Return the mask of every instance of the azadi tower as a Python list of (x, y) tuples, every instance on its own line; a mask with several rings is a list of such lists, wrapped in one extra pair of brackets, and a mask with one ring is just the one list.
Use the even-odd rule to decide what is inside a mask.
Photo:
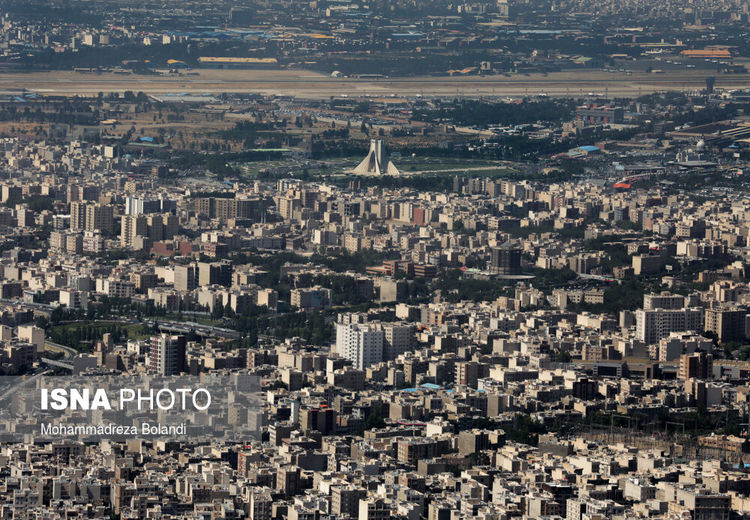
[(365, 159), (353, 170), (353, 173), (364, 175), (399, 175), (400, 173), (394, 164), (390, 161), (383, 141), (378, 139), (371, 140), (369, 152)]

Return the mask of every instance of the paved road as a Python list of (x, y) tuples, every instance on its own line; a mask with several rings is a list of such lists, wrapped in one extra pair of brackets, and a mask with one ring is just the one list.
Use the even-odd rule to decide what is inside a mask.
[(50, 370), (45, 370), (32, 376), (23, 378), (19, 377), (17, 382), (4, 392), (0, 396), (0, 402), (4, 401), (8, 397), (21, 386), (30, 385), (29, 388), (33, 388), (32, 382), (40, 377), (50, 373)]
[[(240, 332), (231, 329), (213, 326), (205, 325), (199, 323), (187, 321), (178, 321), (158, 320), (157, 323), (160, 329), (176, 332), (185, 333), (193, 331), (201, 335), (220, 337), (235, 339), (240, 337)], [(147, 326), (154, 322), (146, 321)]]
[[(95, 95), (99, 92), (141, 91), (151, 94), (177, 93), (200, 94), (238, 92), (285, 95), (311, 99), (328, 99), (331, 95), (409, 96), (439, 97), (452, 96), (476, 97), (485, 96), (517, 96), (541, 94), (556, 96), (593, 94), (615, 96), (630, 96), (668, 90), (682, 91), (705, 89), (706, 70), (693, 70), (666, 71), (660, 75), (634, 71), (631, 75), (593, 70), (508, 76), (501, 75), (462, 77), (427, 77), (370, 79), (336, 78), (307, 71), (285, 70), (198, 70), (199, 76), (160, 76), (74, 73), (69, 71), (19, 73), (0, 73), (0, 91), (12, 94), (24, 89), (42, 94), (65, 95)], [(717, 88), (737, 89), (750, 87), (750, 73), (717, 76)]]
[(22, 300), (16, 299), (0, 298), (0, 303), (10, 304), (33, 310), (48, 312), (55, 310), (56, 306), (46, 304), (36, 303), (29, 303)]
[(53, 353), (62, 353), (65, 358), (71, 358), (77, 356), (77, 351), (73, 348), (48, 341), (45, 341), (45, 351)]

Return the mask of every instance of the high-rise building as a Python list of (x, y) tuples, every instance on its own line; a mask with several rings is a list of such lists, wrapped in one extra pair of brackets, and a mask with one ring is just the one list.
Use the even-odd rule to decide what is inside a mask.
[(516, 275), (521, 274), (521, 250), (515, 246), (511, 242), (507, 242), (500, 246), (491, 250), (489, 270), (494, 273), (502, 275)]
[(709, 520), (727, 520), (732, 517), (732, 495), (714, 492), (708, 490), (686, 487), (677, 489), (675, 495), (675, 503), (680, 504), (680, 511), (685, 511), (688, 518)]
[(138, 214), (132, 214), (130, 215), (124, 215), (121, 220), (121, 229), (120, 242), (123, 247), (132, 247), (136, 236), (148, 236), (148, 227), (146, 217)]
[(434, 501), (429, 504), (428, 515), (427, 520), (451, 520), (451, 513), (453, 509), (451, 505), (444, 501)]
[(333, 434), (336, 428), (336, 418), (337, 412), (332, 408), (319, 408), (304, 408), (300, 410), (299, 419), (300, 427), (304, 433), (316, 431), (324, 435)]
[(306, 311), (313, 311), (331, 307), (332, 297), (332, 289), (316, 286), (314, 287), (293, 289), (290, 296), (290, 302), (291, 306)]
[(86, 206), (87, 206), (85, 202), (71, 202), (70, 207), (70, 229), (74, 231), (81, 231), (85, 229), (86, 225)]
[(83, 253), (83, 238), (81, 233), (77, 233), (61, 231), (55, 231), (50, 233), (50, 249), (52, 250), (78, 254)]
[(387, 520), (391, 518), (391, 509), (389, 503), (383, 499), (371, 497), (366, 499), (360, 499), (359, 504), (359, 509), (358, 520)]
[(262, 207), (260, 199), (203, 197), (194, 199), (194, 210), (197, 214), (213, 218), (218, 218), (224, 220), (239, 218), (258, 218)]
[(577, 108), (576, 113), (577, 118), (589, 124), (609, 124), (613, 123), (618, 124), (624, 122), (624, 109), (621, 107), (606, 106), (590, 105), (585, 105)]
[(745, 329), (746, 318), (748, 314), (747, 310), (743, 308), (735, 306), (723, 306), (716, 308), (709, 308), (705, 310), (704, 330), (715, 333), (718, 340), (722, 342), (729, 341), (736, 341), (744, 339), (746, 334)]
[(458, 445), (459, 453), (464, 454), (470, 454), (479, 452), (490, 448), (490, 438), (486, 430), (481, 430), (475, 429), (473, 430), (461, 431), (458, 436)]
[(208, 197), (194, 199), (193, 203), (194, 211), (199, 215), (210, 217), (214, 214), (215, 201), (216, 199)]
[(163, 334), (151, 338), (151, 349), (149, 359), (149, 370), (163, 376), (175, 375), (186, 371), (186, 338), (183, 336), (178, 336)]
[(381, 326), (384, 334), (383, 341), (383, 360), (392, 360), (404, 353), (412, 350), (415, 343), (415, 332), (416, 328), (413, 324), (401, 323), (396, 322), (394, 323), (383, 323)]
[(379, 298), (380, 302), (395, 302), (404, 300), (408, 295), (408, 284), (406, 280), (388, 279), (378, 280), (379, 284)]
[(468, 386), (472, 388), (476, 388), (479, 374), (479, 366), (477, 362), (473, 361), (463, 361), (455, 364), (455, 385)]
[(276, 478), (276, 489), (283, 494), (287, 496), (292, 496), (298, 493), (300, 482), (300, 468), (295, 465), (284, 465), (278, 467)]
[(34, 212), (25, 207), (21, 207), (16, 209), (16, 215), (18, 227), (30, 227), (35, 225), (34, 218)]
[(226, 260), (221, 262), (198, 262), (198, 285), (203, 286), (216, 284), (226, 286), (230, 286), (232, 277), (232, 264)]
[(249, 514), (250, 520), (272, 520), (273, 499), (269, 488), (264, 490), (260, 491), (253, 490), (250, 501)]
[(19, 186), (3, 185), (1, 193), (0, 202), (6, 203), (6, 202), (15, 200), (19, 200), (23, 198), (23, 189)]
[(71, 233), (65, 235), (65, 251), (69, 253), (77, 254), (81, 254), (83, 251), (83, 238), (82, 234), (78, 233)]
[(662, 256), (654, 255), (634, 255), (632, 258), (632, 265), (635, 275), (656, 273), (660, 271), (664, 263), (664, 259)]
[(636, 312), (636, 337), (641, 341), (651, 344), (658, 342), (661, 339), (669, 336), (671, 332), (694, 331), (701, 332), (703, 325), (703, 309), (699, 308), (684, 308), (682, 309), (655, 309), (651, 310), (639, 309)]
[(367, 497), (367, 492), (362, 488), (349, 485), (339, 485), (331, 488), (331, 505), (333, 514), (352, 518), (357, 516), (359, 501)]
[(278, 200), (278, 209), (279, 213), (284, 220), (290, 220), (293, 218), (295, 210), (300, 208), (301, 204), (301, 199), (294, 197), (280, 197)]
[(713, 371), (713, 356), (702, 351), (691, 354), (685, 354), (680, 357), (679, 375), (679, 379), (685, 380), (692, 379), (708, 379), (712, 377)]
[(216, 199), (215, 208), (215, 217), (224, 220), (239, 218), (257, 218), (260, 206), (260, 201), (256, 199), (247, 199), (237, 198), (231, 199)]
[(137, 215), (154, 213), (158, 213), (162, 211), (162, 204), (160, 199), (149, 199), (142, 197), (132, 197), (126, 197), (125, 206), (125, 215)]
[(37, 351), (41, 353), (44, 349), (45, 337), (45, 330), (36, 326), (27, 324), (18, 327), (17, 331), (18, 339), (27, 343), (34, 345)]
[(685, 297), (681, 295), (677, 295), (666, 292), (658, 294), (645, 294), (644, 297), (643, 306), (644, 310), (665, 309), (682, 309), (685, 305)]
[(113, 229), (113, 210), (112, 206), (101, 204), (97, 204), (77, 201), (79, 202), (71, 202), (71, 213), (70, 228), (74, 231), (99, 231), (106, 234), (112, 233)]
[(137, 236), (146, 237), (155, 242), (174, 238), (178, 231), (178, 220), (176, 216), (168, 214), (153, 214), (147, 215), (139, 214), (123, 215), (121, 222), (121, 244), (125, 247), (132, 247)]
[(105, 242), (104, 238), (100, 232), (96, 231), (85, 231), (83, 235), (82, 242), (83, 251), (85, 252), (94, 253), (98, 254), (104, 252), (105, 248)]
[(178, 234), (179, 230), (179, 222), (178, 217), (170, 213), (166, 213), (162, 215), (163, 237), (164, 240), (170, 240), (174, 238)]
[(153, 241), (160, 241), (164, 239), (163, 220), (162, 215), (149, 215), (145, 218), (147, 219), (148, 234), (149, 238)]
[(86, 207), (85, 231), (97, 231), (108, 234), (113, 232), (113, 210), (112, 206), (101, 204), (88, 204)]
[(362, 370), (383, 360), (383, 348), (384, 332), (375, 324), (368, 323), (365, 315), (351, 313), (339, 315), (339, 319), (336, 325), (336, 353), (346, 359), (350, 360), (355, 368)]
[(181, 291), (191, 291), (197, 287), (198, 276), (197, 275), (197, 269), (195, 265), (179, 265), (174, 268), (174, 289)]

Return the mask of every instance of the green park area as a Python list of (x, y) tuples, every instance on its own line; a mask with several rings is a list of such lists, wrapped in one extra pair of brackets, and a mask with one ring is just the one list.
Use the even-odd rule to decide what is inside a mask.
[(47, 337), (52, 342), (71, 347), (81, 352), (93, 352), (96, 341), (101, 340), (105, 334), (110, 333), (115, 344), (129, 340), (143, 339), (152, 335), (153, 331), (146, 325), (111, 321), (83, 321), (55, 325), (48, 330)]

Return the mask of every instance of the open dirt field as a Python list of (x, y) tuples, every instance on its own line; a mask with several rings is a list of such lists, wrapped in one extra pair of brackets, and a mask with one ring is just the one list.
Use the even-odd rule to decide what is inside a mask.
[[(335, 95), (368, 96), (461, 96), (468, 97), (491, 96), (515, 96), (541, 94), (555, 96), (597, 94), (612, 96), (630, 96), (668, 90), (686, 91), (704, 88), (707, 72), (692, 70), (654, 74), (635, 72), (629, 75), (622, 72), (585, 71), (505, 76), (501, 75), (464, 77), (426, 77), (371, 79), (335, 78), (309, 71), (285, 70), (227, 70), (203, 69), (194, 71), (197, 75), (167, 76), (101, 73), (82, 73), (67, 71), (18, 73), (0, 73), (0, 94), (25, 90), (41, 94), (64, 95), (95, 95), (99, 92), (143, 91), (150, 94), (183, 93), (193, 94), (235, 92), (288, 95), (312, 99), (323, 99)], [(717, 75), (715, 87), (727, 89), (750, 88), (750, 74)]]

